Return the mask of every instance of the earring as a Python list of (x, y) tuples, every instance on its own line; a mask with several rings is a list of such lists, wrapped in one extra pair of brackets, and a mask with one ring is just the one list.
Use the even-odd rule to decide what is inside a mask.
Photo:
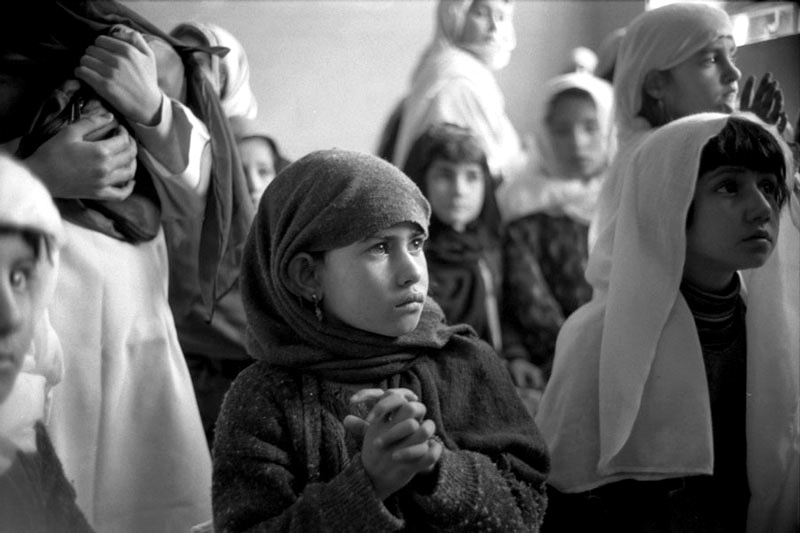
[(313, 302), (315, 315), (319, 323), (323, 323), (323, 312), (320, 303), (322, 298), (318, 298), (316, 294), (312, 294), (312, 300)]

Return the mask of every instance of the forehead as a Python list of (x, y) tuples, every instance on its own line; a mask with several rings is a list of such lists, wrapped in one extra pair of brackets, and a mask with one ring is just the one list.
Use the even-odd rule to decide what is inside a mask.
[(771, 177), (777, 179), (779, 178), (775, 173), (761, 170), (757, 170), (740, 165), (724, 165), (710, 170), (699, 176), (699, 180), (718, 178), (758, 179), (766, 177)]
[(483, 174), (483, 167), (478, 162), (462, 161), (451, 161), (442, 156), (435, 159), (428, 168), (428, 173), (478, 173)]
[(35, 259), (36, 254), (32, 244), (28, 240), (24, 239), (22, 233), (11, 229), (0, 228), (0, 263), (8, 263), (22, 259)]
[(732, 37), (728, 36), (722, 36), (713, 41), (702, 48), (693, 55), (698, 56), (710, 53), (724, 53), (731, 54), (736, 51), (736, 46)]
[(512, 2), (508, 0), (474, 0), (471, 4), (469, 10), (472, 11), (484, 10), (488, 9), (494, 11), (502, 11), (507, 13), (511, 11), (512, 7)]

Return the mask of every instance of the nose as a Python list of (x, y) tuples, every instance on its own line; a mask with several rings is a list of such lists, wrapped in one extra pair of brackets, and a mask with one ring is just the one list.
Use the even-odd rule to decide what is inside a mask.
[(747, 200), (747, 207), (746, 214), (748, 221), (761, 223), (769, 221), (773, 215), (773, 200), (758, 188), (752, 188), (749, 192)]
[(8, 282), (3, 282), (0, 287), (0, 336), (4, 336), (13, 332), (21, 326), (23, 318), (21, 310), (14, 295), (12, 288)]
[(727, 59), (726, 62), (725, 69), (723, 73), (723, 82), (727, 84), (739, 81), (741, 78), (741, 71), (739, 70), (731, 59)]
[(459, 175), (454, 178), (453, 183), (453, 196), (461, 196), (466, 193), (467, 187), (467, 181), (465, 176)]
[(405, 248), (399, 255), (397, 269), (398, 267), (398, 281), (401, 286), (405, 287), (413, 285), (419, 282), (422, 278), (427, 268), (425, 257), (422, 251), (414, 252)]
[(572, 133), (571, 139), (574, 146), (578, 151), (585, 149), (589, 144), (591, 139), (590, 134), (582, 128), (575, 128)]

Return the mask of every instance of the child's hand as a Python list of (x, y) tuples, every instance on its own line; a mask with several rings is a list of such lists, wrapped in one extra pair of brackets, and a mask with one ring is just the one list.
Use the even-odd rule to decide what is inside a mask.
[(352, 415), (347, 417), (344, 422), (350, 431), (365, 432), (362, 448), (362, 462), (375, 488), (377, 496), (383, 500), (406, 485), (418, 473), (431, 471), (441, 456), (442, 448), (440, 443), (431, 439), (435, 432), (435, 423), (431, 420), (422, 420), (426, 411), (425, 406), (416, 400), (414, 393), (405, 389), (391, 389), (385, 392), (379, 389), (364, 389), (352, 397), (351, 404), (377, 400), (366, 419), (362, 420)]
[(787, 116), (784, 110), (784, 98), (777, 81), (772, 78), (772, 74), (768, 72), (762, 78), (753, 96), (753, 89), (756, 78), (752, 75), (748, 76), (740, 95), (740, 110), (754, 113), (765, 122), (776, 126), (779, 132), (783, 132), (787, 122)]
[[(51, 194), (57, 198), (80, 198), (102, 200), (125, 200), (133, 190), (137, 150), (136, 143), (124, 128), (119, 126), (111, 113), (103, 112), (84, 117), (65, 126), (55, 135), (43, 143), (26, 161), (30, 168), (47, 186)], [(109, 132), (102, 140), (92, 141), (84, 140), (102, 129)]]
[(155, 55), (141, 34), (125, 26), (119, 25), (114, 28), (113, 36), (101, 35), (86, 50), (80, 61), (80, 66), (75, 69), (75, 76), (88, 84), (117, 111), (131, 121), (150, 126), (155, 125), (161, 105), (161, 92), (158, 86)]

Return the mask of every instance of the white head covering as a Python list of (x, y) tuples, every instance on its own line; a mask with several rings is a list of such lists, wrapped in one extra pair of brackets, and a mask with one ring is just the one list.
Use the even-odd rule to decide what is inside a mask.
[(0, 437), (20, 449), (30, 451), (35, 449), (35, 436), (33, 424), (46, 416), (50, 389), (60, 381), (63, 369), (61, 347), (49, 321), (47, 308), (55, 288), (59, 257), (59, 248), (64, 238), (63, 228), (58, 210), (44, 185), (22, 164), (6, 155), (0, 153), (0, 227), (9, 229), (30, 230), (44, 235), (49, 242), (50, 254), (42, 252), (37, 265), (41, 282), (33, 302), (33, 319), (37, 322), (32, 343), (10, 395), (0, 407)]
[[(552, 464), (550, 482), (561, 491), (580, 492), (620, 479), (648, 480), (713, 473), (713, 442), (708, 387), (702, 352), (692, 314), (680, 292), (686, 248), (686, 216), (693, 198), (702, 147), (726, 125), (729, 115), (714, 113), (689, 116), (659, 128), (634, 154), (623, 188), (608, 292), (581, 308), (567, 320), (558, 338), (553, 373), (535, 418), (550, 448)], [(749, 514), (750, 531), (784, 531), (800, 505), (796, 467), (800, 450), (798, 395), (799, 346), (797, 304), (791, 316), (780, 318), (787, 309), (779, 299), (760, 299), (756, 310), (749, 306), (755, 295), (747, 296), (747, 455), (751, 500)], [(769, 273), (782, 258), (779, 244), (763, 269)], [(800, 298), (799, 278), (784, 289), (795, 302)], [(783, 147), (791, 169), (790, 153), (773, 129), (765, 126)], [(755, 343), (767, 334), (776, 338), (772, 343)]]
[(474, 0), (439, 0), (436, 15), (436, 25), (434, 38), (421, 57), (415, 72), (414, 78), (429, 57), (448, 47), (461, 47), (477, 55), (491, 70), (497, 70), (506, 66), (516, 45), (516, 36), (513, 24), (509, 23), (498, 26), (495, 40), (491, 44), (484, 46), (466, 46), (461, 42), (466, 16)]
[(221, 58), (215, 55), (211, 56), (212, 70), (217, 80), (216, 86), (220, 91), (220, 99), (225, 115), (229, 117), (242, 116), (253, 120), (257, 114), (257, 102), (250, 86), (249, 64), (245, 50), (241, 43), (229, 32), (223, 28), (213, 24), (198, 22), (190, 22), (178, 25), (170, 33), (178, 39), (184, 36), (201, 34), (210, 46), (219, 46), (229, 48), (229, 52)]
[[(493, 174), (500, 175), (507, 167), (518, 164), (516, 160), (521, 153), (521, 145), (517, 132), (506, 114), (504, 98), (491, 69), (508, 57), (517, 43), (512, 23), (500, 26), (494, 43), (480, 53), (474, 47), (469, 50), (458, 43), (469, 8), (474, 0), (440, 0), (436, 12), (436, 28), (434, 38), (423, 53), (412, 75), (411, 89), (403, 102), (403, 110), (392, 162), (402, 168), (413, 141), (433, 124), (447, 122), (470, 128), (485, 144), (489, 166)], [(490, 53), (497, 53), (495, 58), (487, 58)]]
[(598, 122), (608, 162), (614, 154), (616, 142), (612, 119), (613, 90), (609, 83), (589, 73), (577, 72), (554, 77), (546, 83), (536, 119), (536, 140), (538, 152), (530, 155), (526, 169), (519, 178), (501, 186), (497, 193), (498, 200), (504, 220), (509, 220), (542, 211), (563, 213), (578, 221), (588, 225), (593, 215), (602, 182), (602, 174), (588, 180), (580, 177), (566, 177), (556, 156), (547, 122), (554, 97), (567, 89), (581, 89), (589, 94), (596, 106)]
[(722, 9), (699, 3), (676, 3), (647, 11), (636, 17), (626, 29), (617, 54), (614, 78), (615, 110), (619, 150), (603, 185), (589, 235), (591, 251), (587, 268), (587, 280), (598, 290), (603, 290), (608, 281), (609, 261), (614, 240), (614, 221), (619, 202), (623, 179), (632, 154), (653, 127), (639, 114), (642, 106), (642, 93), (645, 76), (652, 71), (667, 70), (678, 65), (721, 37), (732, 37), (732, 26), (729, 16)]

